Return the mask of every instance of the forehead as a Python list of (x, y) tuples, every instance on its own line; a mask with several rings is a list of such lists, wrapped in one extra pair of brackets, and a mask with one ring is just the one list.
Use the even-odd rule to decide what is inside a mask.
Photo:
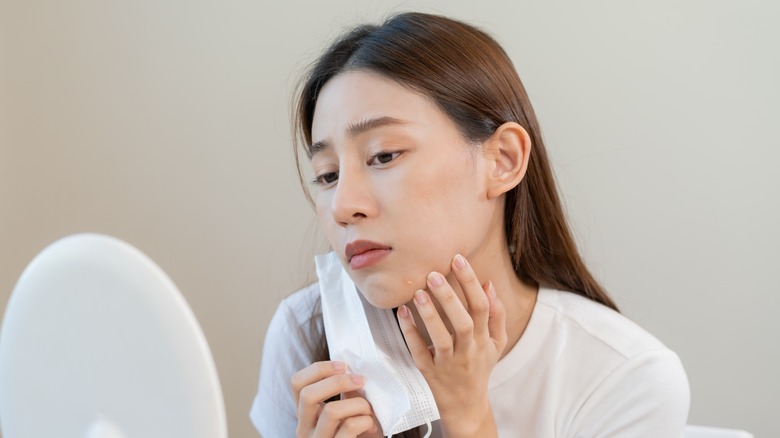
[(350, 128), (360, 124), (367, 120), (390, 119), (399, 121), (398, 125), (414, 125), (446, 117), (428, 97), (379, 74), (365, 71), (356, 70), (340, 73), (326, 83), (319, 94), (312, 121), (312, 143), (335, 141), (350, 134)]

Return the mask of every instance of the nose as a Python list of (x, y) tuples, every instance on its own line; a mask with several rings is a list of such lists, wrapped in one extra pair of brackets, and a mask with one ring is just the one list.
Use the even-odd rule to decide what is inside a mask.
[(364, 175), (360, 172), (349, 172), (342, 169), (339, 174), (339, 179), (336, 185), (331, 202), (331, 211), (335, 222), (342, 226), (353, 224), (363, 219), (374, 216), (377, 210), (377, 206), (372, 191), (371, 186)]

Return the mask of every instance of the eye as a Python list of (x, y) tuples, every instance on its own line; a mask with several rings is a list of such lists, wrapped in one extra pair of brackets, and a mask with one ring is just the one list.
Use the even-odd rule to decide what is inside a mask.
[(371, 157), (368, 164), (371, 165), (377, 165), (377, 164), (381, 165), (389, 163), (399, 156), (402, 152), (379, 152)]
[(338, 172), (329, 172), (318, 176), (311, 182), (314, 184), (320, 186), (326, 186), (331, 184), (337, 181), (339, 176)]

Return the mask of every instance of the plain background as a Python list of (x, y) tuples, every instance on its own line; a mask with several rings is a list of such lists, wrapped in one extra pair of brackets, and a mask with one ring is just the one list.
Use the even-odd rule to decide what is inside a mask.
[(589, 264), (627, 314), (680, 354), (692, 386), (691, 423), (748, 429), (760, 437), (780, 436), (779, 321), (780, 215), (780, 143), (777, 131), (780, 114), (780, 4), (773, 1), (487, 1), (367, 2), (356, 0), (305, 2), (143, 0), (130, 2), (6, 0), (0, 4), (0, 302), (5, 303), (25, 265), (47, 244), (68, 234), (87, 231), (111, 234), (132, 243), (153, 258), (177, 283), (198, 316), (216, 359), (225, 395), (231, 437), (256, 437), (247, 415), (256, 387), (264, 330), (279, 300), (311, 279), (311, 255), (319, 245), (315, 221), (297, 183), (290, 145), (288, 115), (290, 93), (302, 69), (342, 28), (396, 11), (418, 10), (454, 16), (486, 29), (501, 42), (514, 61), (535, 105), (578, 242)]

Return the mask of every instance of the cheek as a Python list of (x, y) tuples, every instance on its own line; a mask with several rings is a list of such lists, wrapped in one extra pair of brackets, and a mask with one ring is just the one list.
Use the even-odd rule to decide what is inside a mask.
[(325, 225), (324, 220), (327, 216), (326, 216), (329, 212), (328, 208), (326, 203), (322, 196), (323, 195), (319, 195), (314, 199), (315, 207), (315, 211), (317, 218), (321, 225)]
[(315, 211), (320, 228), (324, 233), (327, 240), (335, 249), (336, 246), (335, 237), (335, 225), (330, 207), (331, 203), (329, 197), (323, 194), (319, 194), (314, 200), (315, 204)]
[(423, 277), (432, 270), (448, 272), (452, 257), (457, 253), (468, 253), (473, 246), (479, 243), (478, 238), (482, 233), (478, 218), (482, 217), (481, 209), (486, 207), (479, 202), (478, 187), (469, 161), (466, 168), (455, 166), (442, 166), (420, 173), (403, 193), (398, 193), (394, 202), (401, 206), (397, 211), (404, 217), (394, 217), (392, 222), (403, 224), (403, 228), (395, 228), (404, 237), (405, 243), (414, 251), (415, 267)]
[(408, 214), (413, 216), (419, 230), (429, 233), (433, 236), (439, 236), (443, 235), (451, 239), (457, 239), (462, 231), (468, 231), (459, 229), (463, 224), (468, 222), (470, 217), (480, 214), (475, 210), (481, 207), (479, 201), (479, 188), (470, 162), (466, 163), (457, 162), (452, 165), (443, 164), (420, 174), (416, 181), (411, 184), (405, 195), (409, 208), (404, 209)]

